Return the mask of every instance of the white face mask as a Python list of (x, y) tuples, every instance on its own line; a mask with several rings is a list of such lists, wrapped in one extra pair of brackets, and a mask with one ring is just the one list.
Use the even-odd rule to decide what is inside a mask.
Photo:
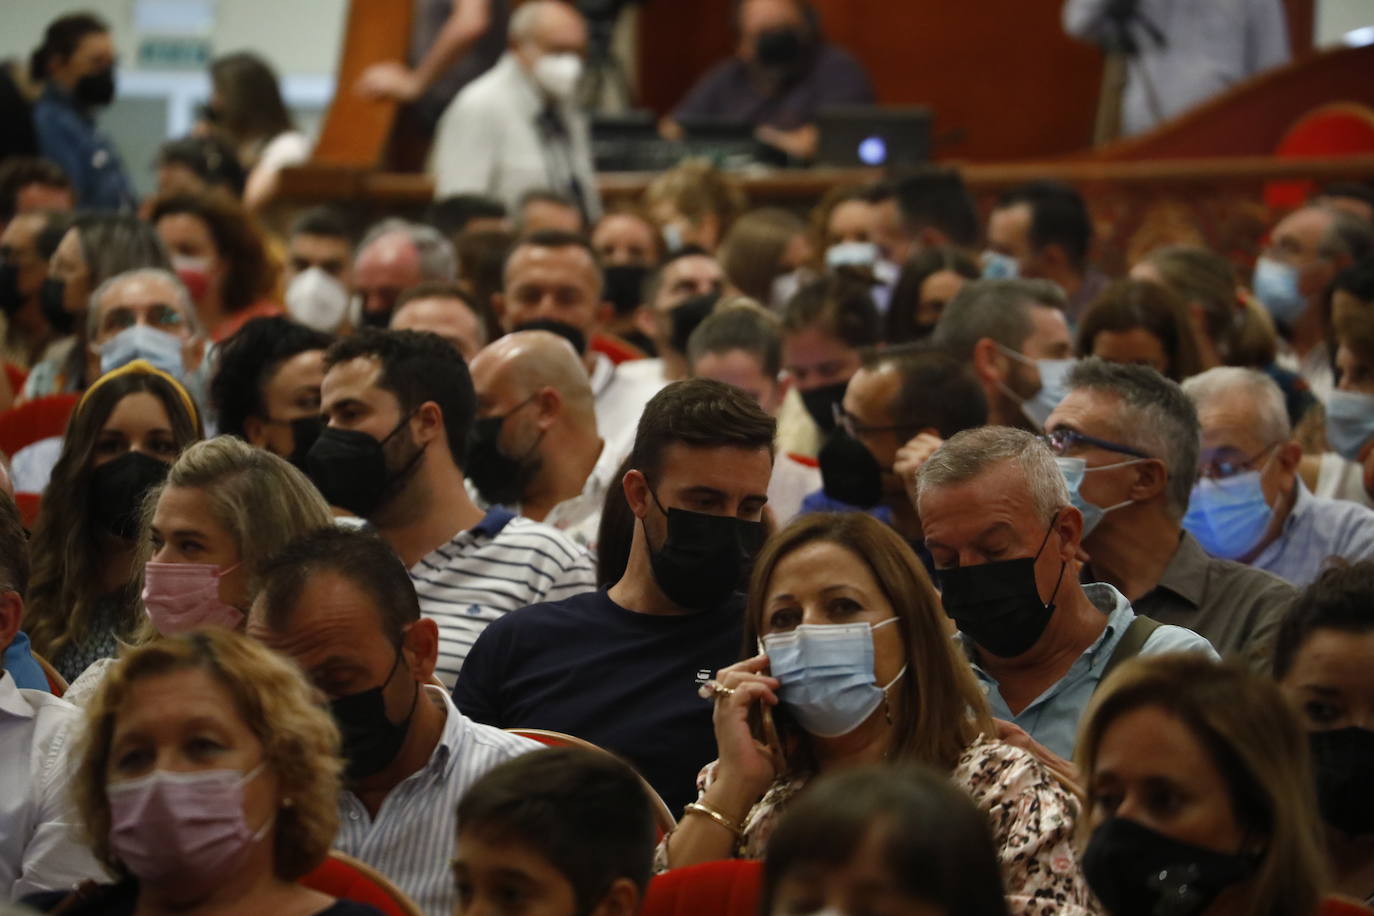
[(581, 57), (575, 53), (565, 52), (541, 55), (536, 61), (533, 68), (533, 75), (536, 82), (542, 89), (555, 99), (561, 101), (569, 101), (576, 90), (582, 76), (583, 64)]
[(293, 278), (286, 291), (285, 298), (287, 309), (292, 318), (316, 330), (328, 333), (335, 332), (343, 320), (349, 305), (349, 292), (338, 279), (318, 267), (310, 267)]

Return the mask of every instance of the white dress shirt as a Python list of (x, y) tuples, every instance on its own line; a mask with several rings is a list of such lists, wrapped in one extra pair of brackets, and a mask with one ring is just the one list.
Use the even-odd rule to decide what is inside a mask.
[(629, 443), (617, 445), (604, 440), (602, 450), (579, 495), (558, 503), (550, 511), (542, 522), (561, 531), (576, 543), (595, 553), (598, 545), (599, 525), (608, 490), (621, 484), (616, 473), (629, 452)]
[(595, 362), (590, 377), (598, 432), (607, 442), (619, 449), (623, 443), (632, 443), (645, 405), (664, 385), (660, 377), (649, 374), (634, 374), (623, 372), (606, 356), (599, 352), (594, 354)]
[(68, 800), (67, 786), (75, 761), (68, 758), (69, 739), (80, 716), (78, 708), (46, 692), (18, 688), (8, 672), (0, 674), (0, 900), (16, 899), (35, 892), (67, 890), (87, 879), (106, 880), (106, 873), (85, 846), (81, 845), (72, 832), (75, 819)]
[(600, 216), (600, 202), (591, 155), (590, 131), (586, 115), (571, 104), (561, 103), (554, 106), (567, 130), (566, 137), (552, 143), (539, 124), (548, 101), (510, 51), (495, 66), (466, 86), (450, 104), (439, 120), (428, 167), (435, 180), (437, 198), (466, 192), (498, 197), (514, 212), (524, 192), (536, 189), (550, 189), (567, 193), (570, 176), (579, 186), (588, 226)]

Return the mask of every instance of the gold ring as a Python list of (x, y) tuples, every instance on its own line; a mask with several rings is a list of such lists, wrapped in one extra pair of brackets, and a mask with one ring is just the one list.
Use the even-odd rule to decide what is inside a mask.
[(710, 680), (704, 684), (699, 688), (699, 694), (703, 699), (712, 700), (716, 700), (733, 695), (736, 689), (727, 687), (714, 680)]

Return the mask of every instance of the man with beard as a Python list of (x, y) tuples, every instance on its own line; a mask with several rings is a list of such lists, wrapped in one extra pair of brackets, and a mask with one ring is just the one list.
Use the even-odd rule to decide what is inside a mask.
[(472, 361), (471, 370), (477, 398), (477, 419), (467, 445), (466, 474), (486, 502), (516, 509), (520, 515), (556, 527), (578, 543), (594, 549), (605, 497), (630, 446), (628, 439), (615, 444), (599, 436), (589, 379), (572, 347), (556, 334), (539, 330), (510, 333), (480, 351)]
[(328, 424), (306, 457), (310, 475), (330, 503), (367, 520), (393, 548), (411, 573), (424, 615), (438, 622), (440, 639), (437, 674), (451, 686), (473, 641), (487, 624), (509, 612), (533, 603), (569, 597), (594, 588), (592, 562), (586, 552), (557, 531), (495, 506), (484, 513), (466, 494), (461, 459), (474, 415), (473, 385), (463, 358), (437, 335), (416, 332), (365, 330), (335, 343), (325, 354), (326, 373), (321, 387), (322, 413)]

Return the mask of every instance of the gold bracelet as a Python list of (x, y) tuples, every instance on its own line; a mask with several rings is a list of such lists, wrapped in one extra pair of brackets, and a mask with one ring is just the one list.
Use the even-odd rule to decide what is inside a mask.
[(702, 802), (698, 801), (687, 804), (684, 808), (684, 817), (694, 813), (703, 815), (709, 818), (732, 833), (737, 839), (742, 838), (742, 829), (718, 810)]

